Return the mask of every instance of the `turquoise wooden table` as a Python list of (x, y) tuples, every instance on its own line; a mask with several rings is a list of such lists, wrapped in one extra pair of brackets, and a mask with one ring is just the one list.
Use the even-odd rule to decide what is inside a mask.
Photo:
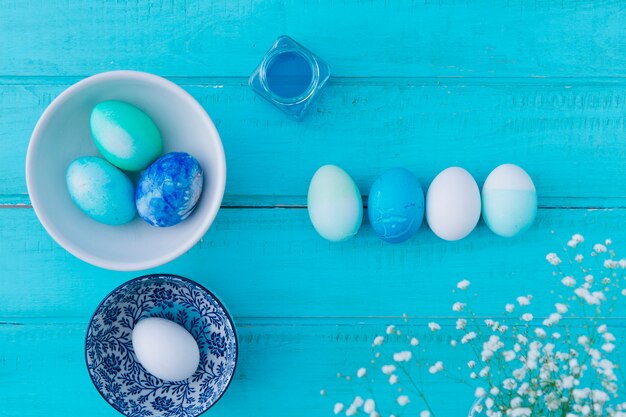
[[(368, 357), (371, 340), (389, 323), (408, 313), (419, 337), (430, 343), (432, 354), (447, 343), (454, 326), (450, 307), (456, 282), (465, 277), (482, 296), (481, 310), (498, 315), (504, 304), (520, 294), (547, 294), (551, 274), (544, 257), (574, 232), (585, 233), (587, 240), (610, 238), (626, 249), (626, 125), (626, 4), (619, 1), (577, 0), (547, 1), (367, 0), (229, 0), (31, 1), (2, 0), (0, 4), (0, 409), (2, 417), (53, 416), (116, 416), (92, 385), (84, 364), (84, 337), (88, 320), (101, 299), (122, 282), (140, 274), (104, 271), (75, 259), (52, 241), (39, 223), (29, 203), (24, 176), (24, 160), (30, 134), (43, 109), (65, 88), (86, 76), (113, 69), (132, 69), (157, 73), (179, 84), (200, 102), (215, 121), (225, 146), (228, 168), (226, 196), (215, 223), (204, 239), (185, 255), (157, 271), (182, 274), (214, 290), (234, 315), (240, 338), (240, 361), (232, 387), (207, 416), (316, 416), (332, 414), (332, 402), (318, 395), (321, 388), (348, 396), (349, 391), (335, 376), (337, 372), (354, 372), (359, 360)], [(320, 164), (336, 163), (353, 175), (364, 196), (377, 175), (393, 165), (412, 169), (425, 188), (438, 172), (451, 165), (465, 166), (481, 184), (491, 169), (505, 161), (520, 164), (532, 175), (540, 196), (538, 218), (530, 231), (509, 241), (493, 235), (482, 222), (468, 238), (454, 243), (439, 241), (425, 225), (411, 241), (397, 246), (382, 243), (366, 223), (354, 240), (339, 244), (324, 242), (309, 225), (305, 197), (309, 179)], [(286, 118), (247, 88), (247, 78), (276, 37), (283, 33), (292, 36), (329, 62), (335, 76), (307, 119), (299, 123)], [(442, 381), (427, 387), (442, 416), (466, 416), (473, 395), (466, 387)], [(436, 317), (443, 331), (432, 336), (424, 324)]]

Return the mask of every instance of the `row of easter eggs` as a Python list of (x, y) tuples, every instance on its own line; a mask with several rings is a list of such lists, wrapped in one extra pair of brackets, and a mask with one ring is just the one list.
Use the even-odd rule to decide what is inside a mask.
[[(528, 229), (534, 220), (537, 209), (537, 194), (532, 180), (522, 168), (512, 164), (505, 164), (497, 167), (489, 174), (482, 188), (482, 199), (477, 183), (469, 172), (459, 167), (450, 167), (438, 174), (427, 189), (426, 198), (417, 178), (409, 171), (403, 168), (394, 168), (382, 174), (373, 184), (370, 190), (368, 202), (368, 218), (373, 229), (382, 240), (391, 243), (402, 243), (417, 233), (425, 215), (428, 225), (437, 236), (448, 241), (460, 240), (470, 234), (479, 221), (481, 211), (486, 224), (496, 234), (505, 237), (512, 237)], [(363, 213), (361, 194), (352, 178), (342, 169), (333, 165), (325, 165), (318, 169), (311, 180), (308, 193), (308, 209), (311, 222), (320, 235), (330, 241), (343, 241), (355, 235), (360, 227)]]
[[(130, 222), (137, 214), (150, 225), (158, 227), (172, 226), (187, 218), (193, 211), (199, 199), (203, 185), (203, 170), (195, 157), (183, 152), (172, 152), (161, 156), (163, 145), (160, 131), (149, 116), (133, 105), (118, 101), (105, 101), (95, 106), (91, 113), (90, 126), (95, 145), (104, 158), (89, 156), (80, 157), (71, 163), (66, 172), (66, 181), (70, 197), (83, 212), (95, 220), (108, 225), (120, 225)], [(135, 189), (130, 179), (122, 170), (133, 172), (144, 170)]]

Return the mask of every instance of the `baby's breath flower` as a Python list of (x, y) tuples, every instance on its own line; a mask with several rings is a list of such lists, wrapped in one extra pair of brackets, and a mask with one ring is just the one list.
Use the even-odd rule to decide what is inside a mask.
[(521, 318), (524, 321), (529, 322), (533, 320), (533, 315), (530, 313), (526, 313), (522, 315)]
[(575, 279), (571, 276), (565, 276), (561, 281), (564, 286), (569, 287), (573, 287), (577, 284), (576, 283)]
[(530, 296), (519, 296), (518, 298), (517, 296), (517, 301), (520, 306), (528, 306), (530, 303)]
[(429, 322), (428, 325), (429, 329), (433, 332), (440, 330), (441, 328), (439, 324), (435, 322)]
[(384, 337), (382, 336), (376, 336), (373, 342), (374, 347), (375, 346), (379, 346), (382, 345), (383, 341), (384, 341)]
[(460, 281), (457, 284), (457, 288), (463, 290), (465, 290), (469, 287), (470, 283), (471, 282), (465, 279)]
[(465, 327), (467, 323), (467, 320), (462, 318), (458, 318), (456, 322), (456, 329), (459, 330), (463, 330)]
[(505, 309), (508, 313), (512, 313), (513, 312), (515, 307), (514, 304), (506, 304)]
[(596, 253), (600, 254), (601, 253), (606, 253), (607, 251), (607, 247), (602, 244), (598, 244), (600, 243), (593, 245), (593, 249)]
[(427, 410), (424, 410), (420, 412), (420, 417), (431, 417), (431, 413)]
[(475, 397), (480, 398), (484, 397), (486, 395), (486, 391), (481, 387), (477, 387), (474, 394), (475, 394)]
[(582, 263), (583, 259), (584, 258), (582, 254), (577, 254), (575, 257), (575, 261), (579, 263)]
[(477, 334), (475, 332), (471, 331), (463, 336), (461, 340), (462, 345), (463, 344), (466, 344), (472, 340), (476, 338)]
[(382, 369), (383, 374), (387, 375), (391, 375), (396, 369), (397, 368), (393, 365), (384, 365), (383, 364)]
[(409, 362), (412, 357), (412, 352), (410, 351), (402, 351), (400, 352), (394, 353), (393, 358), (394, 361), (399, 362)]
[(568, 312), (568, 308), (566, 304), (558, 303), (556, 303), (555, 306), (556, 309), (559, 314), (564, 314)]
[(509, 362), (515, 359), (516, 355), (516, 353), (512, 350), (508, 350), (503, 352), (502, 353), (502, 354), (506, 362)]
[(601, 346), (602, 350), (609, 353), (613, 351), (615, 347), (615, 345), (611, 343), (606, 343)]
[(435, 364), (429, 367), (429, 373), (434, 374), (435, 374), (442, 371), (444, 369), (442, 361), (437, 361)]
[(369, 414), (374, 412), (375, 410), (375, 404), (374, 400), (370, 398), (371, 399), (367, 399), (364, 403), (363, 410), (364, 412)]
[(395, 326), (393, 325), (389, 325), (386, 330), (386, 334), (388, 334), (389, 335), (394, 333), (395, 331)]
[(364, 377), (366, 374), (366, 369), (364, 368), (359, 368), (357, 371), (357, 377), (360, 378)]
[(453, 340), (450, 341), (450, 345), (453, 347), (456, 347), (457, 345), (457, 341), (453, 339)]
[(344, 406), (345, 405), (339, 402), (335, 404), (334, 407), (333, 412), (334, 410), (334, 414), (338, 414), (343, 410)]
[(413, 346), (417, 346), (419, 344), (419, 340), (415, 337), (412, 337), (410, 341), (410, 345)]
[(452, 307), (452, 310), (456, 312), (462, 312), (466, 304), (461, 302), (455, 302)]
[(469, 362), (468, 360), (467, 366), (471, 369), (472, 369), (476, 366), (476, 362), (472, 360), (470, 360)]
[(626, 269), (626, 259), (620, 259), (619, 263), (620, 267), (620, 268), (625, 269)]
[(546, 255), (546, 259), (550, 264), (554, 266), (558, 266), (561, 262), (561, 259), (555, 254), (557, 253), (548, 253), (550, 254)]
[(610, 246), (612, 244), (612, 240), (609, 238), (608, 237), (605, 241), (605, 245), (608, 246)]
[(606, 324), (601, 324), (603, 325), (598, 326), (597, 331), (601, 334), (606, 333), (608, 329)]
[(604, 261), (604, 267), (608, 269), (616, 269), (619, 267), (619, 263), (617, 261), (610, 259), (608, 259)]
[(410, 401), (408, 396), (406, 395), (401, 395), (397, 397), (397, 403), (401, 406), (406, 406)]
[(548, 337), (546, 331), (542, 328), (536, 328), (534, 331), (537, 337), (541, 339)]
[(389, 384), (392, 385), (396, 384), (398, 382), (398, 378), (397, 375), (393, 374), (389, 377)]

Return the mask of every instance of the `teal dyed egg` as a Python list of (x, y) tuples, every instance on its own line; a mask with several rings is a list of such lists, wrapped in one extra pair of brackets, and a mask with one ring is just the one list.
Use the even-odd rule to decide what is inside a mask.
[(129, 171), (139, 171), (144, 169), (161, 155), (163, 147), (161, 135), (156, 125), (148, 115), (138, 108), (130, 104), (119, 101), (105, 101), (96, 105), (91, 113), (90, 122), (91, 132), (96, 146), (105, 159), (119, 168)]
[(69, 166), (66, 173), (66, 181), (69, 194), (76, 205), (86, 214), (98, 222), (110, 225), (121, 225), (129, 222), (135, 217), (136, 211), (133, 185), (129, 178), (121, 171), (103, 159), (96, 157), (89, 156), (76, 159)]
[(486, 224), (495, 234), (505, 237), (513, 237), (529, 228), (534, 221), (537, 211), (537, 195), (535, 187), (529, 175), (521, 167), (511, 164), (504, 164), (494, 169), (487, 178), (482, 188), (482, 203), (483, 217)]
[(333, 165), (326, 165), (319, 168), (314, 175), (310, 183), (307, 202), (310, 219), (317, 232), (325, 239), (336, 242), (346, 240), (352, 237), (357, 233), (362, 221), (362, 199), (358, 188), (350, 176), (340, 167)]
[(373, 184), (370, 190), (368, 202), (368, 215), (371, 226), (381, 239), (390, 243), (401, 243), (415, 235), (423, 221), (424, 213), (424, 194), (417, 178), (409, 171), (403, 168), (394, 168), (383, 173)]

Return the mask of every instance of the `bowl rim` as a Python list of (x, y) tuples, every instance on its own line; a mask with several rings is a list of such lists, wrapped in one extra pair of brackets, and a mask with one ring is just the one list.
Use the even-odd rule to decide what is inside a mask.
[[(135, 271), (144, 270), (160, 266), (181, 256), (193, 247), (204, 235), (209, 229), (216, 217), (224, 197), (227, 171), (226, 166), (225, 154), (221, 138), (210, 116), (194, 97), (177, 84), (160, 76), (146, 72), (129, 70), (115, 70), (96, 74), (83, 79), (73, 84), (57, 96), (47, 107), (38, 120), (29, 140), (26, 157), (25, 169), (27, 190), (31, 204), (39, 221), (50, 236), (62, 247), (76, 257), (88, 263), (104, 269), (123, 271)], [(134, 79), (145, 81), (158, 85), (181, 98), (197, 111), (205, 120), (210, 127), (210, 136), (215, 138), (218, 151), (216, 155), (216, 170), (220, 173), (216, 178), (216, 198), (208, 201), (203, 221), (179, 247), (159, 257), (138, 261), (124, 261), (104, 259), (96, 255), (84, 251), (78, 246), (54, 232), (54, 226), (43, 210), (39, 197), (31, 192), (34, 186), (34, 148), (42, 139), (42, 133), (55, 112), (59, 108), (73, 95), (88, 86), (106, 81)]]
[(188, 278), (179, 275), (167, 273), (151, 273), (134, 278), (124, 282), (113, 289), (102, 299), (95, 309), (88, 323), (84, 339), (84, 353), (85, 365), (91, 381), (99, 395), (104, 399), (107, 404), (126, 417), (126, 414), (117, 409), (113, 404), (111, 404), (101, 391), (96, 386), (91, 373), (88, 368), (87, 345), (87, 339), (89, 330), (98, 311), (103, 304), (114, 294), (118, 291), (136, 281), (151, 278), (163, 278), (184, 281), (196, 286), (214, 300), (223, 309), (225, 316), (232, 326), (235, 345), (235, 361), (232, 374), (224, 389), (211, 405), (199, 414), (196, 414), (196, 417), (205, 413), (215, 405), (224, 395), (229, 389), (235, 376), (239, 360), (239, 342), (235, 322), (232, 316), (226, 307), (218, 297), (211, 291), (201, 284)]

